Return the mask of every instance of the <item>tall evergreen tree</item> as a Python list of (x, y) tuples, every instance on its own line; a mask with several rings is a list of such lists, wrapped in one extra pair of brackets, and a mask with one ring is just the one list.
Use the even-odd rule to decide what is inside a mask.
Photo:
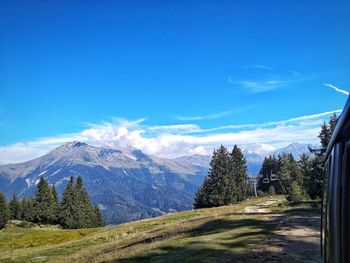
[(317, 199), (322, 197), (322, 193), (324, 177), (324, 170), (323, 166), (324, 162), (324, 154), (319, 154), (315, 156), (315, 157), (312, 161), (312, 172), (310, 176), (309, 187), (309, 194), (312, 199)]
[(310, 151), (316, 156), (312, 160), (312, 172), (310, 176), (309, 185), (310, 188), (309, 193), (310, 197), (314, 199), (322, 197), (322, 192), (324, 176), (324, 171), (323, 167), (325, 156), (326, 151), (332, 135), (336, 126), (337, 120), (337, 115), (334, 113), (329, 119), (328, 123), (324, 122), (321, 126), (321, 129), (319, 135), (321, 146), (320, 148), (310, 149)]
[(54, 185), (53, 183), (51, 189), (52, 195), (54, 198), (54, 205), (53, 209), (54, 213), (53, 222), (54, 224), (58, 224), (60, 220), (58, 219), (60, 218), (59, 203), (57, 192), (55, 187), (55, 183)]
[(34, 221), (38, 223), (46, 224), (50, 224), (55, 223), (56, 218), (55, 215), (56, 209), (55, 200), (50, 187), (49, 186), (48, 182), (45, 180), (43, 176), (40, 179), (37, 190), (34, 203)]
[(225, 146), (221, 145), (219, 149), (214, 150), (208, 174), (204, 181), (202, 186), (198, 190), (195, 196), (194, 203), (194, 208), (198, 208), (211, 207), (231, 204), (239, 202), (245, 199), (248, 193), (247, 178), (247, 170), (246, 161), (240, 149), (235, 145), (231, 153), (228, 152)]
[(98, 206), (96, 205), (94, 209), (94, 222), (93, 227), (103, 227), (105, 225), (103, 217), (101, 212)]
[(304, 183), (303, 179), (304, 181), (303, 175), (297, 163), (291, 154), (287, 154), (286, 156), (285, 154), (286, 160), (287, 160), (285, 164), (288, 175), (288, 180), (284, 181), (280, 179), (280, 182), (285, 183), (284, 187), (286, 191), (287, 197), (291, 199), (295, 198), (293, 196), (294, 194), (298, 194), (298, 199), (302, 198), (306, 194), (302, 191), (302, 187)]
[(72, 229), (79, 228), (79, 225), (77, 211), (78, 208), (76, 202), (76, 196), (75, 191), (74, 180), (72, 176), (71, 176), (70, 180), (67, 185), (64, 191), (62, 201), (60, 205), (60, 221), (61, 225), (65, 228)]
[(209, 202), (208, 201), (208, 196), (210, 192), (210, 186), (208, 177), (205, 177), (203, 184), (199, 188), (195, 195), (194, 203), (193, 205), (195, 209), (208, 207)]
[(19, 201), (17, 199), (16, 194), (13, 194), (13, 197), (9, 204), (10, 214), (10, 219), (16, 220), (20, 220), (21, 218), (21, 210)]
[(0, 191), (0, 229), (4, 228), (6, 225), (6, 224), (10, 218), (10, 211), (4, 195)]
[(74, 190), (76, 195), (77, 206), (78, 210), (77, 211), (79, 226), (79, 228), (85, 228), (92, 227), (94, 224), (94, 209), (92, 205), (87, 192), (83, 185), (83, 181), (81, 176), (78, 176), (76, 185)]
[[(65, 228), (75, 229), (80, 228), (86, 228), (95, 227), (97, 223), (96, 222), (97, 219), (94, 207), (92, 205), (87, 192), (83, 185), (82, 179), (79, 175), (75, 184), (72, 176), (63, 193), (63, 198), (60, 207), (61, 211), (60, 215), (60, 219), (61, 225)], [(101, 223), (99, 217), (99, 223)]]
[(227, 190), (228, 180), (228, 176), (230, 169), (230, 165), (229, 152), (225, 146), (221, 145), (219, 149), (214, 152), (212, 160), (210, 164), (209, 179), (210, 186), (209, 188), (208, 203), (209, 207), (218, 206), (224, 205), (226, 200), (225, 199), (225, 191)]
[(229, 171), (228, 186), (226, 192), (227, 196), (229, 196), (227, 204), (233, 204), (241, 201), (247, 199), (248, 189), (247, 181), (248, 179), (247, 170), (247, 166), (246, 161), (242, 153), (240, 148), (235, 144), (230, 156), (230, 164)]
[(34, 220), (35, 214), (34, 216), (33, 205), (34, 201), (32, 199), (24, 198), (21, 203), (21, 220), (23, 220), (29, 222), (33, 222)]
[(55, 200), (56, 204), (60, 203), (59, 202), (57, 192), (55, 186), (55, 184), (52, 184), (52, 194)]
[(230, 167), (230, 163), (229, 154), (225, 146), (221, 145), (219, 149), (214, 150), (212, 157), (208, 174), (202, 186), (198, 190), (195, 197), (194, 203), (194, 207), (197, 208), (211, 207), (224, 205), (226, 200), (225, 199), (228, 182), (228, 176)]
[(288, 158), (288, 154), (282, 153), (282, 155), (278, 155), (277, 161), (278, 165), (277, 174), (278, 179), (276, 183), (277, 183), (277, 190), (279, 194), (283, 194), (286, 195), (290, 189), (290, 180), (291, 178), (289, 169), (290, 167), (289, 163), (290, 159)]
[(306, 193), (308, 196), (309, 198), (312, 194), (313, 195), (314, 190), (314, 186), (312, 178), (313, 171), (312, 166), (312, 159), (308, 156), (306, 154), (302, 154), (301, 156), (300, 154), (300, 159), (298, 162), (298, 164), (302, 173), (304, 178), (303, 183), (302, 189), (304, 193)]

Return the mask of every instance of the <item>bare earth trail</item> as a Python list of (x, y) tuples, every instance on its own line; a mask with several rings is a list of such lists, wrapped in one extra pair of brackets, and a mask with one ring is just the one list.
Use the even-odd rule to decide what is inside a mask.
[[(307, 212), (300, 211), (296, 213), (288, 215), (284, 213), (275, 213), (271, 210), (271, 206), (278, 204), (278, 200), (268, 200), (268, 201), (252, 206), (247, 206), (242, 212), (242, 214), (256, 214), (257, 216), (262, 218), (268, 215), (278, 221), (278, 224), (270, 236), (265, 239), (263, 243), (257, 244), (257, 248), (253, 249), (253, 253), (261, 254), (256, 261), (263, 262), (320, 262), (320, 218), (318, 214), (311, 214)], [(271, 254), (269, 256), (265, 254)], [(250, 262), (248, 259), (246, 262)]]
[(272, 212), (270, 208), (269, 207), (274, 204), (277, 204), (278, 202), (278, 200), (269, 200), (263, 203), (252, 206), (247, 206), (243, 211), (243, 213), (267, 213)]

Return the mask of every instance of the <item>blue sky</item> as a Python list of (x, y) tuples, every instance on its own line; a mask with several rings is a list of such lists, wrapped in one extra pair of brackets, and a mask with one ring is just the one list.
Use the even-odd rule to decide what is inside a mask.
[[(0, 157), (2, 163), (22, 161), (44, 153), (61, 143), (76, 138), (98, 145), (139, 147), (149, 153), (169, 157), (184, 154), (207, 152), (217, 144), (268, 145), (275, 148), (294, 141), (315, 143), (319, 123), (329, 117), (328, 113), (342, 108), (347, 99), (346, 91), (350, 90), (350, 1), (102, 1), (0, 1)], [(267, 139), (282, 131), (286, 135), (274, 141)], [(305, 119), (298, 118), (311, 115), (305, 128)], [(279, 122), (292, 119), (292, 122)]]

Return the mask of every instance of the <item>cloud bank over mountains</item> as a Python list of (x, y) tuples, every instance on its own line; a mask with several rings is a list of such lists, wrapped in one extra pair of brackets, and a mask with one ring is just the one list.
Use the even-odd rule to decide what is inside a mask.
[(101, 124), (89, 124), (89, 127), (78, 133), (66, 134), (55, 137), (43, 138), (25, 142), (21, 142), (9, 145), (0, 146), (0, 164), (22, 162), (41, 156), (60, 145), (67, 142), (76, 140), (81, 141), (98, 146), (104, 146), (121, 149), (130, 147), (137, 148), (148, 154), (168, 158), (173, 158), (185, 155), (200, 154), (209, 154), (221, 144), (231, 147), (235, 144), (237, 144), (246, 150), (260, 154), (268, 153), (285, 146), (294, 142), (315, 144), (319, 144), (317, 136), (322, 122), (328, 119), (333, 112), (340, 113), (341, 109), (332, 111), (297, 117), (285, 120), (253, 124), (231, 125), (202, 129), (198, 124), (184, 124), (162, 125), (150, 126), (146, 124), (146, 119), (139, 119), (135, 121), (131, 121), (120, 119), (115, 119), (111, 122), (104, 122)]

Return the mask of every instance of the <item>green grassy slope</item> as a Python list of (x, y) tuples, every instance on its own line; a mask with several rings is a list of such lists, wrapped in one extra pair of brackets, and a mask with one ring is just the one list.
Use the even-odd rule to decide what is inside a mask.
[[(278, 244), (275, 251), (269, 251), (273, 246), (268, 241), (280, 236), (278, 228), (284, 220), (302, 215), (308, 218), (314, 215), (316, 221), (318, 216), (316, 209), (304, 207), (292, 208), (285, 205), (284, 197), (274, 197), (277, 202), (269, 206), (268, 212), (258, 213), (242, 213), (247, 206), (251, 206), (268, 201), (268, 198), (255, 199), (236, 205), (176, 213), (156, 218), (133, 222), (112, 227), (78, 230), (64, 230), (52, 227), (44, 228), (11, 228), (0, 231), (0, 262), (131, 262), (233, 262), (241, 260), (245, 262), (256, 262), (263, 261), (272, 256), (281, 257), (284, 249), (278, 250)], [(298, 221), (302, 225), (310, 224), (310, 222)], [(291, 262), (296, 257), (290, 257)], [(318, 250), (311, 246), (310, 249)]]

